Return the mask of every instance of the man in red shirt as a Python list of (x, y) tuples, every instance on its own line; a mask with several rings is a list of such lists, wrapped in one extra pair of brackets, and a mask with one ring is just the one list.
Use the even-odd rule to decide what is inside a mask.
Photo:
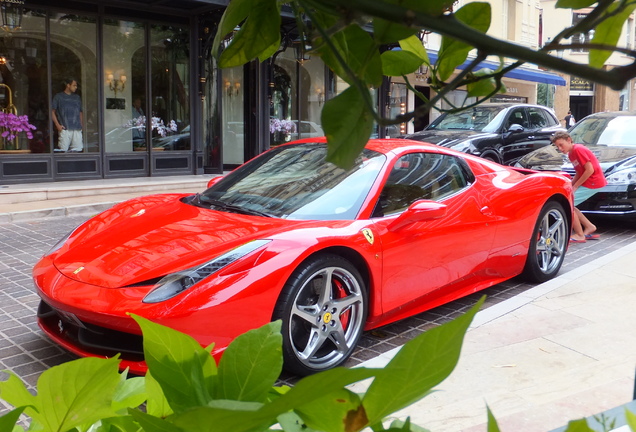
[[(597, 189), (604, 187), (607, 183), (602, 169), (595, 155), (586, 146), (579, 144), (574, 144), (570, 135), (566, 132), (556, 132), (552, 138), (552, 142), (562, 153), (567, 154), (574, 167), (576, 174), (572, 180), (572, 184), (574, 193), (574, 206), (580, 204), (595, 194)], [(593, 234), (596, 230), (596, 226), (593, 224), (575, 206), (572, 231), (570, 242), (575, 243), (583, 243), (587, 240), (592, 240), (600, 238), (598, 234)]]

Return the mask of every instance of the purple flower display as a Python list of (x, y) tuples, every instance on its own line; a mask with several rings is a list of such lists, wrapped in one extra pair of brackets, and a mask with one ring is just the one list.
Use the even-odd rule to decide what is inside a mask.
[(9, 141), (15, 139), (20, 132), (24, 132), (29, 139), (33, 138), (32, 130), (36, 130), (36, 127), (29, 123), (28, 115), (17, 116), (16, 114), (3, 112), (0, 111), (0, 129), (2, 138), (3, 138)]
[(275, 118), (270, 118), (270, 133), (283, 132), (286, 134), (292, 133), (296, 131), (296, 125), (294, 121), (290, 120), (281, 119)]

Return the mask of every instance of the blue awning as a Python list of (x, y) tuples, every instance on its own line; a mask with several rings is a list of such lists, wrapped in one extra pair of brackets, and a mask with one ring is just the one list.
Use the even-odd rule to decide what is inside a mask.
[[(567, 85), (565, 79), (556, 74), (534, 69), (519, 67), (503, 75), (506, 76), (504, 77), (515, 79), (563, 86)], [(494, 71), (498, 69), (499, 64), (494, 62), (485, 60), (479, 63), (479, 64), (474, 70), (476, 71), (485, 68), (490, 69)], [(427, 53), (432, 64), (436, 63), (438, 57), (436, 52), (427, 51)], [(459, 69), (464, 69), (473, 61), (469, 59), (457, 67)]]

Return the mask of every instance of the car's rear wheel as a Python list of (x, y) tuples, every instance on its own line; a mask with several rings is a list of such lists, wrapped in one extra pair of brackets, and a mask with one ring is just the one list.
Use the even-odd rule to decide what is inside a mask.
[(275, 309), (274, 319), (282, 319), (283, 351), (285, 367), (288, 371), (301, 375), (306, 375), (335, 367), (345, 362), (350, 356), (363, 330), (367, 314), (367, 294), (362, 277), (355, 267), (348, 260), (336, 255), (326, 254), (311, 258), (300, 266), (293, 274), (285, 285)]
[(528, 254), (523, 275), (528, 279), (534, 282), (544, 282), (554, 277), (560, 269), (563, 262), (568, 244), (569, 236), (569, 226), (567, 217), (564, 209), (562, 205), (556, 202), (548, 202), (542, 209), (533, 231)]

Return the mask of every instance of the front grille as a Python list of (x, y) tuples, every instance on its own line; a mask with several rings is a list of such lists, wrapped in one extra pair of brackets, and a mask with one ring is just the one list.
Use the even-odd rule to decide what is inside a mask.
[(84, 322), (73, 315), (63, 311), (56, 310), (42, 300), (39, 305), (37, 315), (41, 325), (51, 332), (56, 334), (77, 348), (98, 356), (112, 357), (119, 353), (122, 359), (138, 362), (143, 360), (143, 336), (114, 330)]

